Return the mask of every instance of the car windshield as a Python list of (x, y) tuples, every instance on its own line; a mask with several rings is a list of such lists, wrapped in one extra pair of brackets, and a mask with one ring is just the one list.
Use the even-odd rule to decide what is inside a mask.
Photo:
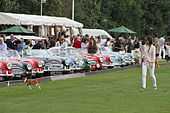
[(101, 47), (103, 48), (100, 48), (101, 53), (104, 54), (113, 54), (112, 50), (111, 49), (106, 47)]
[(30, 57), (42, 57), (40, 58), (44, 57), (48, 57), (49, 54), (48, 53), (46, 50), (36, 50), (34, 49), (30, 51), (29, 54), (25, 55), (26, 58), (27, 56)]
[(48, 51), (51, 56), (62, 56), (60, 55), (61, 51), (60, 53), (61, 49), (57, 47), (58, 48), (54, 47), (54, 48), (50, 48)]
[(0, 60), (14, 59), (19, 59), (20, 57), (19, 53), (17, 51), (13, 50), (10, 50), (6, 51), (1, 51), (0, 54)]
[(0, 60), (7, 60), (8, 58), (6, 54), (6, 52), (1, 51), (0, 54)]
[(7, 57), (12, 58), (20, 58), (20, 56), (18, 52), (14, 50), (8, 50), (7, 55)]

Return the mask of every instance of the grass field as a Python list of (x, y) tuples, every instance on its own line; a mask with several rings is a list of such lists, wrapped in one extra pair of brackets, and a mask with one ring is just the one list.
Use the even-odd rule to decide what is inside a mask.
[(48, 82), (41, 84), (42, 90), (36, 89), (30, 90), (24, 86), (6, 87), (0, 88), (0, 113), (170, 113), (170, 65), (163, 65), (159, 70), (157, 78), (158, 78), (158, 90), (154, 90), (152, 87), (150, 78), (148, 78), (148, 87), (145, 91), (140, 90), (140, 68), (134, 68), (117, 71), (110, 71), (106, 73), (102, 73), (96, 76), (92, 76), (88, 77), (71, 79), (52, 82)]

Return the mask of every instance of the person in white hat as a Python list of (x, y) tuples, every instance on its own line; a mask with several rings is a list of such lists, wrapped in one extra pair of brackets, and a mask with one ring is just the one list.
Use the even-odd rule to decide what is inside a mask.
[(152, 78), (153, 86), (154, 89), (157, 89), (157, 82), (155, 74), (155, 67), (156, 53), (156, 49), (154, 45), (153, 44), (151, 36), (150, 38), (149, 36), (148, 41), (143, 41), (141, 47), (140, 46), (141, 55), (142, 61), (141, 59), (142, 71), (142, 88), (144, 89), (146, 88), (146, 84), (147, 70), (149, 70), (151, 78)]

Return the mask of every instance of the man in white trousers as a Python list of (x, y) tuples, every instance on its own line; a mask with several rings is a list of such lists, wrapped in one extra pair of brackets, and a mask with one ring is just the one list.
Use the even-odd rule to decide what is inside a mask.
[(156, 49), (154, 45), (153, 44), (151, 36), (150, 38), (149, 36), (147, 41), (143, 41), (141, 47), (140, 46), (141, 55), (142, 61), (141, 59), (142, 71), (142, 88), (144, 89), (146, 88), (146, 84), (147, 70), (149, 70), (150, 75), (152, 79), (153, 85), (153, 87), (156, 91), (157, 87), (157, 83), (155, 73), (155, 67), (156, 53)]

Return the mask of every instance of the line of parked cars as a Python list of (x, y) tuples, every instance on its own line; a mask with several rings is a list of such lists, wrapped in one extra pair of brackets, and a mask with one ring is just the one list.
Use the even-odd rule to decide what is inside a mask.
[(24, 54), (20, 55), (17, 51), (13, 50), (9, 50), (4, 52), (0, 52), (0, 81), (19, 79), (26, 77), (34, 78), (35, 77), (50, 76), (59, 74), (64, 73), (64, 74), (68, 73), (83, 72), (93, 71), (105, 69), (110, 68), (120, 67), (130, 65), (135, 63), (134, 60), (133, 55), (130, 53), (125, 53), (113, 52), (109, 49), (105, 47), (101, 48), (99, 52), (95, 54), (88, 54), (86, 50), (80, 49), (76, 49), (72, 47), (63, 48), (59, 47), (54, 47), (47, 50), (43, 49), (33, 49), (30, 51)]

